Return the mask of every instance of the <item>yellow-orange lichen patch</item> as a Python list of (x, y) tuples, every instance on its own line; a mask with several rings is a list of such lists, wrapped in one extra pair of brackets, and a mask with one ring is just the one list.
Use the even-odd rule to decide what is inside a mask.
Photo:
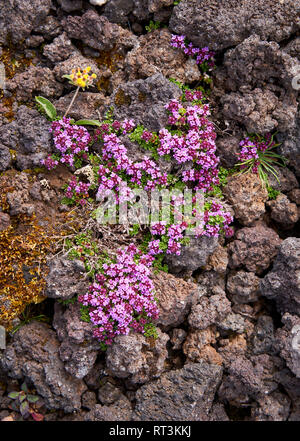
[(51, 239), (46, 231), (36, 223), (34, 216), (26, 219), (23, 215), (22, 220), (23, 233), (16, 232), (16, 227), (12, 225), (5, 230), (0, 232), (0, 324), (5, 326), (9, 329), (13, 320), (20, 315), (28, 304), (34, 303), (38, 303), (44, 299), (42, 295), (45, 287), (46, 263), (46, 257), (51, 249)]

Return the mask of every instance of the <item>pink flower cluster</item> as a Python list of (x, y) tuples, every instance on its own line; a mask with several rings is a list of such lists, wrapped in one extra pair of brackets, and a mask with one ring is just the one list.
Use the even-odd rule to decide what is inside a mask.
[(196, 56), (196, 63), (201, 65), (205, 62), (208, 62), (209, 67), (213, 67), (214, 65), (213, 56), (214, 58), (214, 52), (209, 50), (208, 46), (203, 48), (194, 47), (192, 43), (187, 44), (186, 42), (186, 38), (184, 35), (180, 35), (182, 36), (172, 34), (171, 40), (171, 44), (174, 48), (178, 48), (183, 49), (184, 53), (189, 56)]
[(231, 237), (234, 233), (233, 229), (228, 226), (233, 222), (233, 218), (229, 212), (225, 211), (221, 204), (214, 201), (205, 204), (204, 209), (200, 210), (193, 209), (193, 216), (192, 220), (185, 219), (181, 223), (165, 225), (162, 221), (152, 225), (151, 232), (154, 238), (148, 245), (148, 252), (151, 256), (155, 256), (163, 252), (162, 250), (163, 246), (162, 237), (167, 236), (167, 242), (166, 253), (179, 255), (181, 254), (182, 242), (188, 229), (192, 230), (192, 234), (196, 237), (204, 236), (213, 237), (217, 237), (221, 234), (225, 234), (226, 237)]
[[(265, 135), (264, 139), (252, 137), (252, 141), (248, 136), (240, 142), (241, 151), (238, 157), (240, 162), (244, 162), (246, 161), (253, 160), (252, 173), (257, 174), (258, 172), (258, 168), (260, 164), (259, 156), (259, 152), (264, 153), (267, 149), (271, 149), (275, 145), (275, 141), (272, 141), (271, 134), (269, 133)], [(242, 169), (247, 167), (247, 164), (241, 165)]]
[(183, 183), (190, 181), (196, 184), (196, 189), (202, 189), (206, 191), (212, 190), (212, 185), (218, 185), (218, 168), (219, 158), (215, 155), (216, 147), (215, 141), (216, 137), (213, 124), (207, 118), (210, 114), (209, 106), (192, 103), (198, 100), (200, 95), (196, 92), (193, 94), (189, 91), (184, 95), (188, 102), (185, 106), (177, 100), (173, 99), (165, 106), (169, 113), (169, 124), (175, 127), (181, 131), (181, 135), (173, 134), (166, 128), (160, 130), (159, 134), (160, 144), (158, 151), (158, 155), (165, 155), (171, 153), (178, 163), (192, 162), (194, 166), (182, 172)]
[(82, 157), (83, 159), (87, 159), (87, 154), (91, 138), (88, 132), (84, 127), (76, 125), (72, 125), (69, 118), (64, 117), (62, 120), (52, 122), (50, 133), (52, 131), (55, 148), (60, 152), (61, 156), (60, 158), (53, 158), (50, 156), (44, 160), (42, 160), (42, 164), (50, 170), (56, 166), (60, 162), (73, 166), (74, 164), (75, 155)]
[(102, 342), (108, 345), (112, 344), (114, 338), (118, 335), (128, 335), (131, 330), (138, 332), (144, 332), (145, 325), (158, 317), (159, 311), (154, 296), (154, 285), (150, 278), (151, 272), (150, 268), (154, 259), (149, 256), (144, 255), (132, 244), (124, 249), (118, 249), (115, 261), (110, 263), (105, 263), (102, 265), (103, 273), (97, 275), (94, 283), (89, 287), (89, 291), (85, 294), (78, 297), (79, 302), (89, 307), (89, 314), (91, 321), (96, 327), (94, 330), (94, 336)]
[(66, 190), (65, 194), (67, 198), (71, 199), (74, 197), (78, 200), (81, 205), (83, 206), (86, 204), (86, 200), (89, 196), (88, 192), (90, 185), (90, 183), (86, 183), (82, 182), (75, 176), (73, 176), (70, 181)]
[[(167, 183), (167, 174), (161, 172), (159, 166), (152, 160), (146, 156), (140, 162), (134, 162), (129, 158), (127, 149), (118, 136), (114, 133), (102, 132), (98, 130), (97, 135), (103, 138), (102, 158), (110, 168), (110, 174), (114, 177), (114, 182), (111, 187), (107, 187), (107, 175), (109, 168), (106, 168), (106, 174), (103, 179), (103, 173), (101, 168), (100, 170), (99, 190), (101, 193), (104, 188), (114, 189), (118, 190), (118, 186), (122, 180), (121, 181), (117, 179), (118, 173), (122, 172), (127, 175), (131, 183), (139, 185), (143, 185), (144, 190), (149, 190), (154, 189), (158, 186), (165, 186)], [(131, 123), (130, 127), (133, 127)]]

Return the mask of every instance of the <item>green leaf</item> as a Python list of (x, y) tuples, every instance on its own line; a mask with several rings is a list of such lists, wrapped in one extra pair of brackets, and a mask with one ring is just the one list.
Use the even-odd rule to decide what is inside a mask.
[(26, 383), (23, 383), (21, 387), (21, 390), (26, 393), (28, 392), (28, 389)]
[(42, 109), (46, 114), (52, 121), (56, 119), (57, 115), (57, 113), (56, 109), (52, 103), (47, 99), (41, 96), (36, 96), (35, 99), (36, 101)]
[(83, 119), (78, 121), (77, 121), (73, 124), (80, 125), (92, 125), (100, 127), (102, 124), (101, 122), (96, 120)]
[(12, 392), (8, 394), (8, 397), (12, 399), (15, 399), (19, 397), (20, 392)]
[(34, 395), (29, 394), (27, 397), (28, 401), (28, 402), (32, 403), (36, 403), (39, 399), (39, 397)]
[(20, 412), (23, 417), (27, 416), (27, 415), (29, 411), (29, 405), (27, 401), (26, 401), (22, 402), (22, 403), (20, 407)]

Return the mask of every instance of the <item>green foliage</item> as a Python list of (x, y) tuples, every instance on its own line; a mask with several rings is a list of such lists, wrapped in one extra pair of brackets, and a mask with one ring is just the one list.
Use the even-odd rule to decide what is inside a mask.
[(81, 119), (83, 120), (79, 120), (74, 123), (76, 125), (82, 125), (80, 126), (87, 125), (98, 126), (98, 127), (102, 125), (103, 124), (99, 122), (101, 121), (86, 119)]
[(280, 191), (276, 190), (272, 187), (271, 186), (267, 186), (268, 196), (269, 199), (273, 199), (275, 200), (280, 193)]
[(32, 315), (32, 312), (30, 307), (27, 307), (22, 313), (22, 318), (20, 323), (12, 329), (11, 334), (12, 335), (13, 335), (23, 326), (32, 322), (33, 321), (45, 322), (46, 323), (50, 321), (49, 317), (43, 314), (37, 315), (36, 316)]
[(38, 105), (39, 110), (46, 114), (48, 118), (52, 121), (56, 120), (57, 118), (57, 112), (55, 106), (47, 99), (41, 96), (36, 96), (35, 99)]
[(59, 301), (57, 302), (65, 306), (72, 305), (76, 304), (77, 300), (77, 296), (76, 296), (69, 299), (60, 299), (56, 300)]
[(31, 416), (35, 421), (41, 421), (44, 419), (43, 415), (37, 413), (34, 408), (30, 405), (35, 404), (39, 401), (40, 397), (30, 393), (26, 384), (27, 383), (23, 383), (19, 392), (15, 391), (9, 393), (8, 396), (10, 399), (14, 400), (12, 404), (12, 409), (20, 413), (23, 419), (27, 419)]
[(146, 323), (144, 329), (144, 336), (149, 338), (153, 337), (152, 338), (156, 339), (158, 338), (158, 334), (157, 329), (153, 323)]
[(81, 320), (85, 322), (90, 323), (89, 307), (82, 304), (80, 304), (80, 316)]
[(161, 23), (157, 21), (155, 22), (151, 20), (150, 21), (148, 26), (145, 26), (145, 28), (148, 33), (153, 31), (154, 30), (159, 29), (161, 27)]
[[(276, 134), (275, 132), (271, 137), (267, 148), (263, 151), (257, 148), (257, 152), (258, 158), (251, 158), (239, 163), (237, 163), (235, 167), (242, 167), (241, 171), (237, 173), (237, 175), (246, 173), (255, 172), (255, 168), (257, 168), (257, 172), (263, 185), (267, 187), (269, 186), (268, 175), (272, 174), (279, 183), (278, 173), (273, 165), (282, 167), (286, 165), (286, 159), (272, 150), (280, 145), (280, 143), (274, 143), (274, 137)], [(252, 142), (265, 143), (267, 139), (263, 136), (255, 133), (253, 134), (248, 134), (248, 136)]]
[(136, 224), (132, 225), (132, 226), (129, 232), (130, 236), (134, 236), (138, 235), (138, 234), (140, 231), (140, 226), (139, 224)]

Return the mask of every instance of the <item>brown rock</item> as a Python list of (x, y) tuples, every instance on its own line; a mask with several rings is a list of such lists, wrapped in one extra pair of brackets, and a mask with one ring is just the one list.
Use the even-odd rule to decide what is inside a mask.
[(287, 196), (283, 194), (279, 194), (276, 199), (268, 202), (267, 205), (271, 210), (271, 217), (275, 222), (279, 224), (281, 228), (286, 229), (292, 229), (297, 221), (299, 220), (299, 215), (297, 205), (294, 203), (290, 202)]
[(1, 212), (0, 213), (0, 231), (4, 231), (6, 229), (10, 226), (10, 216), (8, 214)]
[(227, 281), (227, 287), (228, 291), (232, 296), (232, 301), (235, 303), (246, 303), (253, 302), (258, 300), (260, 279), (254, 273), (250, 273), (245, 271), (241, 271), (235, 272), (234, 271), (229, 274)]
[(222, 358), (211, 344), (216, 343), (216, 338), (217, 334), (215, 328), (207, 328), (209, 329), (193, 331), (189, 334), (183, 346), (183, 351), (189, 361), (196, 362), (203, 360), (210, 364), (222, 365)]
[(200, 72), (196, 63), (191, 57), (186, 57), (183, 52), (170, 47), (171, 34), (168, 29), (163, 28), (159, 30), (154, 31), (149, 34), (141, 36), (138, 43), (133, 50), (128, 53), (125, 60), (125, 69), (129, 76), (129, 80), (140, 78), (146, 78), (158, 73), (162, 73), (166, 78), (174, 78), (184, 83), (191, 83), (200, 79)]
[(226, 297), (225, 291), (220, 290), (219, 294), (212, 295), (211, 297), (207, 297), (204, 295), (199, 299), (198, 303), (192, 306), (191, 312), (188, 318), (189, 325), (193, 328), (202, 330), (207, 328), (212, 325), (216, 324), (226, 317), (231, 311), (231, 305), (230, 301)]
[(128, 335), (122, 335), (115, 338), (114, 344), (108, 347), (106, 357), (106, 362), (107, 370), (110, 374), (119, 378), (125, 378), (129, 379), (131, 383), (145, 383), (151, 379), (159, 377), (165, 369), (165, 361), (168, 355), (166, 345), (169, 339), (168, 335), (163, 333), (158, 328), (158, 338), (155, 340), (147, 338), (140, 334), (133, 333)]
[(258, 176), (254, 174), (247, 173), (232, 177), (228, 179), (228, 183), (224, 189), (224, 194), (229, 202), (232, 204), (234, 210), (235, 216), (243, 225), (250, 226), (265, 213), (265, 203), (268, 199), (268, 193), (266, 189), (262, 184)]
[(229, 244), (228, 248), (229, 250), (229, 266), (232, 268), (245, 268), (249, 271), (254, 272), (259, 275), (270, 266), (271, 263), (277, 254), (278, 248), (281, 242), (281, 240), (275, 231), (263, 225), (258, 225), (251, 228), (246, 227), (238, 231), (236, 235), (236, 240)]
[(177, 278), (170, 274), (161, 272), (153, 275), (153, 280), (156, 292), (156, 297), (158, 300), (159, 311), (160, 311), (156, 324), (161, 325), (165, 329), (178, 326), (184, 321), (191, 308), (193, 297), (195, 296), (197, 289), (197, 285), (192, 283), (185, 282), (184, 280)]

